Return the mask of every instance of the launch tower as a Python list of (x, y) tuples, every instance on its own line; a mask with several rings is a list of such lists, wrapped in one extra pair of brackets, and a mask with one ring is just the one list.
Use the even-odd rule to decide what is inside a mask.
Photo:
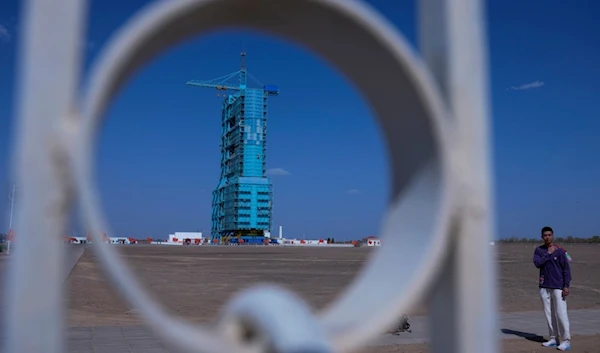
[[(243, 242), (248, 243), (262, 243), (270, 233), (272, 222), (272, 184), (266, 173), (266, 145), (268, 97), (280, 94), (278, 87), (263, 84), (246, 71), (245, 52), (241, 52), (241, 67), (239, 71), (208, 81), (188, 81), (187, 85), (217, 89), (218, 97), (223, 97), (221, 118), (221, 170), (219, 182), (212, 194), (212, 222), (211, 237), (221, 243)], [(259, 84), (259, 88), (248, 87), (248, 77)], [(227, 83), (236, 77), (240, 80), (237, 84)]]

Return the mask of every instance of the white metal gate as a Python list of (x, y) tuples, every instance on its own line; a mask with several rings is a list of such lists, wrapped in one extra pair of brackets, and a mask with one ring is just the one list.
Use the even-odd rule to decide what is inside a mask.
[[(26, 0), (23, 6), (24, 36), (20, 44), (16, 123), (15, 176), (22, 191), (17, 209), (16, 230), (22, 245), (15, 252), (9, 276), (8, 312), (5, 320), (7, 353), (62, 352), (66, 350), (62, 273), (63, 249), (60, 240), (75, 199), (79, 202), (103, 266), (119, 291), (168, 342), (198, 352), (344, 352), (359, 349), (391, 325), (421, 297), (431, 296), (432, 351), (490, 353), (497, 352), (497, 313), (494, 254), (489, 244), (493, 234), (490, 164), (487, 51), (483, 0), (419, 0), (420, 56), (379, 13), (358, 0), (162, 0), (144, 8), (112, 37), (95, 63), (82, 95), (78, 90), (87, 0)], [(240, 26), (280, 36), (307, 46), (335, 65), (356, 84), (375, 111), (389, 151), (392, 188), (382, 233), (383, 245), (351, 285), (332, 305), (315, 317), (296, 295), (272, 286), (259, 286), (238, 295), (225, 309), (222, 319), (215, 327), (199, 328), (169, 315), (151, 299), (101, 237), (100, 229), (112, 234), (104, 218), (93, 179), (93, 155), (98, 126), (116, 91), (147, 61), (182, 40), (225, 26)], [(398, 278), (382, 278), (384, 270), (391, 268)], [(362, 299), (368, 290), (372, 300), (367, 303)]]

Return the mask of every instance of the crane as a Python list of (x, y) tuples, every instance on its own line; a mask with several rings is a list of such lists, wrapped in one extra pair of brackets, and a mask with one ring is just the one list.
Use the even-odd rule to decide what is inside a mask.
[[(241, 52), (241, 65), (240, 70), (214, 79), (204, 81), (198, 80), (191, 80), (186, 83), (186, 85), (207, 88), (214, 88), (218, 91), (225, 91), (229, 90), (234, 91), (242, 91), (248, 88), (247, 85), (247, 79), (248, 77), (261, 86), (263, 91), (269, 95), (279, 95), (279, 90), (277, 86), (263, 84), (260, 80), (256, 79), (253, 75), (247, 72), (245, 62), (246, 52)], [(240, 82), (236, 85), (227, 82), (237, 76)]]

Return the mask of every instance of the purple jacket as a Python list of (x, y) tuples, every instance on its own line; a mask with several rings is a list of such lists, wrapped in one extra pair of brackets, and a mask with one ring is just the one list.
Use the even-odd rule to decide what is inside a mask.
[(548, 254), (548, 248), (545, 244), (534, 249), (533, 262), (536, 267), (539, 268), (539, 287), (542, 288), (558, 289), (569, 288), (571, 280), (571, 274), (569, 262), (566, 257), (566, 253), (564, 249), (558, 247), (552, 254)]

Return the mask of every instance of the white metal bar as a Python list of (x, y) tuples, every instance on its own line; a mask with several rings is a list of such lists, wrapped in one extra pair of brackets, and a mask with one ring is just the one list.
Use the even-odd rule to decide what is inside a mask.
[(7, 254), (10, 254), (13, 234), (12, 226), (13, 224), (14, 202), (16, 185), (14, 183), (13, 186), (11, 190), (11, 194), (9, 195), (11, 202), (10, 214), (9, 223), (9, 237), (7, 241)]
[(14, 183), (13, 186), (11, 190), (10, 198), (11, 202), (10, 214), (9, 223), (9, 229), (12, 229), (13, 217), (14, 206), (14, 202), (16, 186)]
[[(77, 147), (78, 192), (90, 229), (109, 231), (97, 200), (92, 179), (91, 146), (106, 106), (119, 86), (145, 61), (182, 39), (224, 26), (245, 26), (283, 36), (308, 46), (332, 62), (358, 86), (373, 107), (388, 143), (393, 174), (389, 208), (383, 229), (385, 246), (380, 249), (342, 297), (320, 314), (321, 322), (335, 344), (337, 350), (344, 351), (365, 343), (392, 324), (410, 304), (419, 299), (424, 288), (436, 273), (446, 249), (447, 229), (454, 193), (449, 164), (452, 141), (446, 113), (430, 78), (408, 44), (383, 17), (365, 4), (349, 0), (288, 0), (285, 7), (277, 0), (261, 0), (250, 2), (243, 0), (196, 0), (176, 2), (163, 1), (145, 10), (128, 24), (108, 46), (93, 69), (85, 104), (83, 134)], [(99, 258), (121, 291), (133, 304), (144, 303), (140, 310), (162, 334), (173, 331), (172, 339), (185, 346), (194, 343), (194, 338), (173, 329), (173, 323), (153, 301), (139, 300), (145, 297), (134, 280), (118, 266), (119, 262), (104, 245), (98, 244)], [(389, 281), (381, 277), (382, 269), (406, 266), (406, 261), (411, 267), (401, 281)], [(370, 52), (374, 65), (361, 65), (362, 59), (352, 54), (358, 51)], [(370, 304), (362, 300), (367, 292), (373, 293), (375, 287), (377, 296)], [(399, 248), (406, 252), (402, 259), (397, 256)], [(388, 92), (391, 97), (382, 97), (381, 92)], [(321, 37), (327, 31), (328, 38)]]
[[(184, 39), (222, 26), (241, 25), (284, 36), (308, 46), (326, 58), (358, 85), (375, 110), (389, 146), (393, 178), (391, 202), (384, 225), (384, 244), (339, 301), (315, 318), (289, 293), (265, 286), (242, 294), (226, 309), (225, 326), (234, 331), (251, 321), (261, 327), (280, 327), (279, 336), (261, 332), (277, 353), (288, 353), (296, 347), (310, 347), (323, 351), (349, 351), (375, 337), (435, 281), (431, 310), (433, 350), (456, 352), (496, 352), (496, 308), (494, 256), (488, 244), (492, 234), (488, 133), (487, 80), (482, 0), (421, 0), (421, 47), (430, 72), (426, 71), (405, 41), (384, 18), (365, 5), (355, 0), (288, 0), (284, 7), (279, 0), (198, 0), (160, 1), (145, 9), (111, 40), (92, 73), (82, 121), (73, 120), (80, 62), (85, 0), (31, 0), (26, 3), (26, 26), (19, 94), (17, 176), (21, 191), (16, 226), (22, 246), (18, 247), (10, 271), (6, 353), (44, 352), (59, 353), (65, 348), (63, 329), (62, 249), (60, 242), (70, 210), (71, 187), (76, 186), (88, 226), (94, 237), (101, 263), (119, 290), (170, 343), (207, 352), (221, 351), (234, 352), (265, 350), (267, 345), (246, 346), (234, 336), (195, 327), (170, 316), (144, 292), (120, 258), (103, 242), (98, 230), (110, 231), (101, 211), (93, 182), (92, 147), (106, 105), (131, 74), (153, 56)], [(404, 280), (391, 281), (380, 274), (389, 268), (399, 268), (408, 257), (410, 266)], [(375, 65), (367, 65), (352, 54), (358, 51), (372, 54)], [(278, 309), (259, 307), (271, 296), (279, 299)], [(375, 302), (367, 304), (362, 300), (368, 292), (377, 294)], [(457, 204), (453, 198), (460, 186), (464, 202)], [(296, 337), (287, 337), (292, 327), (304, 331)], [(78, 133), (75, 147), (70, 144), (73, 131)], [(407, 253), (399, 259), (399, 248)], [(76, 183), (69, 176), (74, 171)]]
[(62, 119), (72, 113), (78, 82), (81, 24), (85, 0), (30, 0), (23, 3), (24, 39), (21, 43), (18, 89), (17, 152), (15, 163), (18, 182), (20, 186), (20, 198), (17, 204), (15, 234), (18, 234), (18, 244), (10, 260), (7, 297), (8, 305), (5, 327), (7, 334), (4, 351), (12, 353), (24, 353), (39, 352), (58, 353), (64, 351), (64, 291), (61, 279), (64, 272), (62, 237), (70, 210), (68, 182), (69, 167), (64, 142), (60, 135)]
[(486, 352), (493, 353), (498, 350), (497, 293), (495, 254), (489, 242), (494, 239), (491, 164), (492, 158), (491, 154), (488, 64), (484, 2), (480, 0), (448, 0), (448, 30), (450, 34), (450, 77), (449, 96), (452, 103), (452, 110), (458, 126), (458, 138), (462, 145), (461, 152), (465, 159), (466, 172), (467, 178), (464, 185), (465, 206), (460, 225), (461, 235), (458, 240), (457, 264), (458, 276), (456, 284), (460, 289), (458, 308), (460, 314), (461, 340), (459, 348), (462, 352)]
[[(465, 201), (458, 210), (454, 238), (456, 242), (449, 250), (450, 254), (438, 284), (434, 289), (431, 318), (433, 351), (466, 352), (497, 352), (498, 329), (497, 324), (497, 296), (495, 288), (495, 255), (488, 243), (493, 239), (489, 140), (487, 50), (485, 35), (484, 6), (482, 0), (420, 0), (420, 43), (423, 54), (445, 97), (456, 123), (459, 148), (455, 155), (462, 170), (456, 171), (461, 182), (460, 189)], [(443, 308), (448, 308), (452, 315), (445, 314)]]
[[(461, 353), (459, 346), (461, 328), (458, 323), (460, 314), (457, 305), (460, 294), (457, 285), (457, 245), (455, 241), (447, 249), (447, 256), (442, 270), (432, 287), (429, 300), (430, 313), (428, 318), (431, 335), (431, 351), (436, 352)], [(447, 16), (449, 2), (445, 0), (419, 0), (418, 7), (418, 19), (419, 49), (442, 94), (445, 104), (449, 106), (449, 86), (448, 82), (449, 58), (449, 41), (447, 29), (448, 25)], [(456, 239), (458, 230), (455, 226), (452, 239)], [(458, 211), (455, 223), (460, 215)]]

